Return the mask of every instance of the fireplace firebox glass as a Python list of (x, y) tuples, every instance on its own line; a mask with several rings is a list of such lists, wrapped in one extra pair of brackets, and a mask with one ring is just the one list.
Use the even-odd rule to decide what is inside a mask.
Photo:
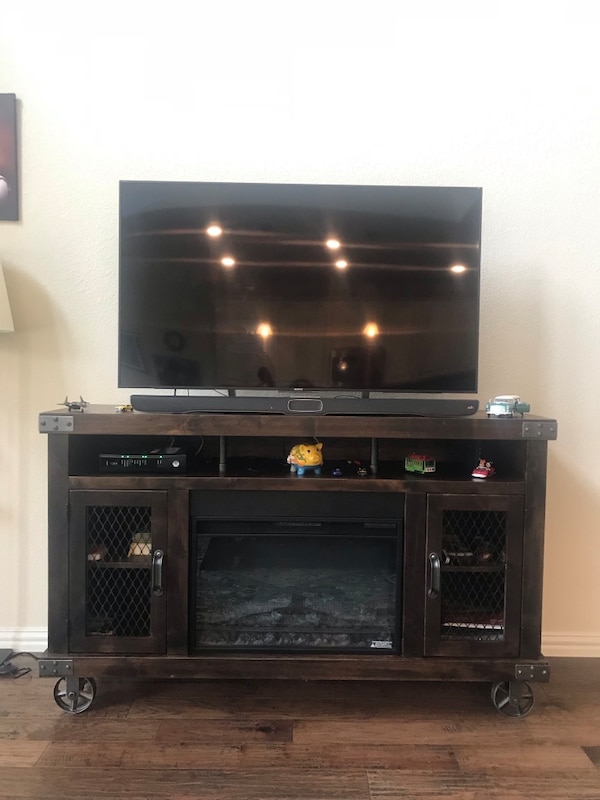
[(194, 565), (192, 600), (193, 639), (196, 652), (211, 649), (382, 652), (399, 651), (399, 607), (400, 589), (398, 585), (401, 527), (397, 521), (310, 520), (288, 521), (216, 521), (196, 520), (192, 532), (193, 561)]

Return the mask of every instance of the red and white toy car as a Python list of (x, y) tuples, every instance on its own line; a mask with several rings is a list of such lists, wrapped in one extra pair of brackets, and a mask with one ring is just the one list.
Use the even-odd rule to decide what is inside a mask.
[(475, 478), (487, 478), (492, 476), (495, 474), (495, 470), (491, 462), (484, 459), (480, 459), (478, 464), (472, 472), (471, 475)]

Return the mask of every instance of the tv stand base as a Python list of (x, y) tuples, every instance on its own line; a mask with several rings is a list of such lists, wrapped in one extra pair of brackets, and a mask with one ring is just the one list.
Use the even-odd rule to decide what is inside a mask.
[(45, 655), (39, 662), (39, 677), (67, 677), (71, 675), (118, 678), (187, 679), (225, 680), (281, 679), (298, 680), (374, 680), (492, 682), (502, 680), (525, 680), (533, 682), (548, 682), (550, 678), (550, 664), (542, 655), (537, 659), (524, 661), (508, 658), (487, 659), (403, 658), (396, 655), (362, 655), (284, 654), (239, 654), (234, 655), (175, 656), (91, 656), (85, 655), (72, 657)]

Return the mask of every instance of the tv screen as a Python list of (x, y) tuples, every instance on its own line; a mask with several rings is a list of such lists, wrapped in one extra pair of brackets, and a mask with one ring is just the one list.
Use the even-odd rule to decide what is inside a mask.
[(361, 392), (477, 392), (482, 191), (478, 188), (389, 186), (126, 181), (120, 183), (119, 387), (137, 388)]

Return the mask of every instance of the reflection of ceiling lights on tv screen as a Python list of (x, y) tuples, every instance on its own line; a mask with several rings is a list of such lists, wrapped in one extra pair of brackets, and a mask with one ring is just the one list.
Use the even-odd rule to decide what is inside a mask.
[[(125, 181), (120, 184), (119, 386), (134, 388), (243, 390), (264, 388), (284, 390), (307, 389), (324, 392), (477, 392), (482, 191), (478, 188)], [(176, 351), (167, 345), (175, 333), (181, 345)]]

